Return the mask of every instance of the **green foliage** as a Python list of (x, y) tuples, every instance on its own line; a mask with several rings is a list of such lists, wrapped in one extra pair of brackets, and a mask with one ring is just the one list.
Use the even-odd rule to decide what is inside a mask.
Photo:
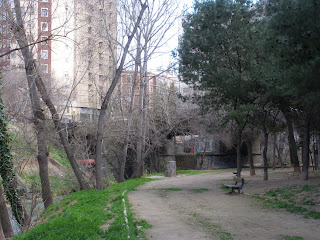
[(227, 111), (226, 120), (236, 120), (237, 124), (245, 125), (248, 116), (256, 107), (252, 104), (256, 96), (251, 94), (254, 83), (252, 73), (255, 41), (254, 36), (253, 27), (257, 18), (254, 18), (255, 12), (251, 1), (240, 0), (234, 1), (221, 0), (219, 1), (195, 1), (194, 12), (187, 15), (183, 23), (183, 27), (184, 33), (179, 44), (179, 49), (180, 65), (179, 70), (184, 82), (192, 84), (196, 90), (205, 91), (201, 93), (198, 99), (199, 104), (206, 109), (221, 109), (222, 106)]
[[(27, 233), (15, 236), (13, 239), (28, 239), (32, 240), (59, 239), (68, 239), (72, 240), (83, 239), (127, 239), (128, 233), (131, 239), (140, 239), (144, 237), (142, 230), (139, 229), (147, 228), (151, 227), (145, 221), (135, 221), (132, 213), (128, 207), (127, 192), (134, 190), (137, 186), (152, 180), (143, 178), (141, 179), (135, 179), (116, 184), (103, 191), (93, 190), (83, 191), (74, 193), (60, 201), (50, 206), (45, 213), (42, 218), (43, 223), (35, 227)], [(122, 193), (126, 191), (124, 195), (128, 213), (129, 232), (125, 226), (124, 206), (122, 200)], [(108, 221), (110, 226), (104, 231), (100, 227), (106, 224)]]
[(12, 155), (11, 155), (9, 143), (10, 143), (10, 139), (8, 131), (7, 122), (7, 118), (5, 112), (5, 107), (2, 100), (1, 94), (2, 85), (0, 81), (0, 175), (3, 181), (2, 182), (7, 200), (8, 200), (13, 210), (13, 214), (16, 219), (20, 224), (24, 224), (24, 218), (22, 205), (17, 193), (15, 183), (16, 183), (15, 179), (15, 175), (13, 167)]
[(70, 162), (68, 160), (67, 156), (64, 151), (60, 151), (59, 149), (54, 146), (50, 146), (50, 150), (49, 152), (50, 156), (60, 163), (69, 168), (71, 168)]
[(318, 23), (320, 19), (320, 5), (315, 0), (303, 0), (299, 1), (291, 0), (270, 0), (266, 8), (265, 27), (265, 34), (263, 47), (263, 51), (266, 61), (264, 76), (264, 83), (268, 82), (271, 84), (266, 88), (267, 92), (271, 93), (272, 100), (283, 110), (292, 112), (292, 109), (308, 112), (316, 111), (319, 106), (318, 101), (320, 94), (319, 68), (320, 62), (320, 44), (319, 40), (320, 34), (320, 27)]

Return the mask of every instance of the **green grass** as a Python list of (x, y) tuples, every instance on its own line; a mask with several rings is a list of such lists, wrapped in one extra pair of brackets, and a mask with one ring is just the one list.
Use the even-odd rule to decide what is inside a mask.
[[(177, 170), (177, 175), (185, 175), (189, 176), (194, 175), (208, 173), (218, 173), (222, 172), (231, 171), (230, 169), (219, 169), (217, 170)], [(164, 176), (164, 172), (158, 172), (160, 173), (155, 173), (147, 174), (147, 177), (154, 176)]]
[(308, 207), (317, 204), (313, 200), (313, 194), (317, 194), (320, 188), (320, 184), (316, 185), (295, 185), (274, 189), (268, 191), (262, 196), (258, 194), (253, 195), (250, 197), (258, 199), (263, 200), (266, 206), (273, 208), (280, 208), (285, 210), (291, 213), (300, 214), (307, 218), (320, 219), (320, 212), (314, 211), (307, 208)]
[[(140, 179), (135, 179), (116, 184), (103, 191), (93, 190), (82, 191), (74, 193), (49, 207), (41, 219), (46, 222), (35, 227), (27, 233), (15, 236), (13, 240), (21, 239), (26, 240), (54, 240), (58, 239), (71, 240), (77, 240), (84, 239), (88, 240), (105, 239), (127, 239), (128, 233), (131, 239), (145, 239), (142, 229), (150, 227), (145, 221), (135, 221), (132, 213), (128, 206), (127, 192), (134, 190), (137, 186), (153, 180), (142, 178)], [(122, 200), (122, 193), (126, 190), (124, 198), (126, 202), (129, 226), (129, 232), (125, 226), (124, 206)], [(104, 232), (100, 227), (106, 224), (107, 220), (111, 226)]]
[(71, 168), (71, 166), (68, 159), (66, 154), (62, 151), (61, 151), (54, 146), (50, 146), (50, 151), (49, 156), (53, 158), (58, 162), (63, 165), (69, 168)]
[(182, 191), (182, 189), (178, 188), (166, 188), (164, 189), (160, 189), (158, 190), (167, 191)]
[(209, 191), (209, 190), (205, 188), (202, 188), (198, 189), (194, 189), (193, 191), (196, 193), (201, 193)]
[(153, 173), (147, 174), (147, 177), (154, 176), (164, 176), (164, 172), (159, 172), (157, 173)]
[(299, 236), (290, 236), (286, 235), (288, 236), (283, 236), (283, 239), (286, 240), (303, 240), (303, 238)]
[(215, 170), (177, 170), (177, 174), (186, 175), (194, 175), (206, 173), (215, 173), (228, 172), (232, 171), (229, 169), (219, 169)]

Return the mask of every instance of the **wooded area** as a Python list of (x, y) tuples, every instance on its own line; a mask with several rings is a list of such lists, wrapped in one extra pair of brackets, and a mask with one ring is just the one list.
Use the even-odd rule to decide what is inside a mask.
[[(27, 17), (26, 1), (15, 1), (1, 0), (1, 6), (5, 11), (7, 27), (5, 36), (10, 35), (10, 42), (16, 42), (17, 46), (13, 51), (0, 52), (3, 59), (17, 50), (23, 63), (23, 71), (13, 75), (3, 67), (0, 68), (0, 131), (0, 174), (1, 178), (0, 195), (0, 233), (9, 239), (13, 234), (10, 221), (3, 213), (7, 213), (4, 197), (10, 205), (15, 219), (24, 231), (30, 227), (33, 210), (37, 204), (37, 193), (41, 194), (42, 201), (46, 209), (53, 203), (61, 183), (50, 175), (51, 165), (59, 166), (60, 174), (68, 186), (68, 190), (60, 195), (66, 195), (72, 192), (91, 189), (103, 190), (114, 183), (141, 177), (147, 173), (165, 171), (167, 163), (160, 159), (162, 155), (175, 155), (176, 136), (197, 136), (198, 144), (204, 144), (204, 151), (199, 153), (198, 169), (202, 166), (206, 153), (208, 139), (213, 139), (229, 150), (236, 152), (237, 176), (241, 176), (244, 159), (242, 147), (246, 148), (246, 159), (252, 176), (256, 173), (252, 153), (252, 142), (262, 137), (263, 143), (261, 152), (264, 170), (264, 180), (268, 180), (268, 167), (276, 168), (276, 157), (281, 167), (283, 154), (277, 144), (284, 135), (288, 139), (282, 141), (288, 143), (290, 163), (295, 173), (301, 174), (301, 180), (308, 180), (311, 157), (314, 169), (318, 168), (320, 125), (320, 3), (315, 0), (263, 0), (259, 1), (237, 0), (195, 1), (192, 10), (179, 13), (178, 1), (172, 0), (119, 0), (114, 11), (117, 20), (115, 34), (106, 12), (113, 8), (103, 1), (79, 1), (79, 5), (87, 9), (95, 9), (102, 17), (85, 16), (87, 23), (81, 26), (76, 26), (66, 35), (61, 34), (69, 26), (68, 19), (50, 33), (46, 39), (38, 32), (31, 37), (27, 27), (29, 23)], [(96, 118), (86, 121), (65, 122), (64, 117), (77, 85), (83, 81), (83, 74), (90, 72), (90, 59), (80, 67), (68, 94), (64, 110), (58, 109), (56, 96), (62, 96), (62, 89), (55, 90), (44, 75), (38, 50), (44, 42), (64, 41), (69, 33), (86, 27), (91, 34), (91, 27), (87, 27), (88, 22), (94, 26), (95, 34), (87, 40), (89, 45), (96, 46), (94, 53), (98, 55), (100, 60), (109, 64), (109, 74), (104, 80), (107, 88), (93, 93), (100, 99)], [(149, 64), (152, 58), (159, 55), (170, 37), (170, 31), (178, 19), (182, 19), (182, 33), (177, 50), (172, 52), (177, 62), (168, 64), (167, 68), (151, 76)], [(174, 70), (179, 76), (179, 89), (173, 84), (167, 84), (164, 88), (152, 87), (151, 82), (158, 77)], [(37, 159), (38, 174), (23, 173), (23, 169), (30, 165), (33, 159)], [(107, 45), (109, 58), (104, 60), (97, 45)], [(88, 57), (88, 46), (79, 45), (76, 50)], [(22, 201), (27, 195), (31, 202), (31, 211), (24, 206)], [(192, 94), (183, 94), (180, 87), (193, 88)], [(79, 163), (80, 158), (86, 161), (94, 159), (94, 165)], [(62, 163), (52, 160), (55, 150)], [(274, 148), (270, 157), (270, 147)], [(82, 15), (75, 11), (74, 16)], [(124, 80), (127, 84), (124, 92)], [(51, 18), (55, 18), (53, 10)], [(57, 181), (59, 187), (54, 187)]]

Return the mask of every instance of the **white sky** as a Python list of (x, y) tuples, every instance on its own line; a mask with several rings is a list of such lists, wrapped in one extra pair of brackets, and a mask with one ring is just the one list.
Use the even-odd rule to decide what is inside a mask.
[[(178, 45), (179, 29), (182, 26), (178, 26), (181, 24), (181, 20), (179, 21), (177, 20), (175, 25), (167, 34), (167, 38), (173, 37), (168, 42), (165, 47), (163, 47), (160, 51), (162, 52), (160, 56), (157, 56), (152, 59), (149, 64), (148, 67), (150, 71), (155, 70), (159, 68), (165, 69), (169, 66), (172, 61), (171, 56), (171, 51), (177, 48)], [(180, 5), (180, 12), (187, 7), (187, 8), (192, 6), (193, 0), (178, 0)]]

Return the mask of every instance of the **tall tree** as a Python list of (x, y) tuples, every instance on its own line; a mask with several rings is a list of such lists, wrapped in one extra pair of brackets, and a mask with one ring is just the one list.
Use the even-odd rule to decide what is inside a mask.
[(242, 132), (248, 121), (254, 108), (252, 104), (255, 96), (249, 94), (252, 88), (252, 61), (254, 53), (252, 49), (253, 38), (252, 37), (252, 31), (255, 20), (254, 16), (255, 12), (251, 1), (239, 0), (234, 1), (222, 0), (215, 1), (195, 1), (194, 12), (187, 15), (183, 23), (183, 28), (184, 32), (179, 45), (180, 66), (179, 70), (182, 77), (182, 81), (192, 84), (196, 90), (200, 91), (199, 103), (206, 108), (220, 109), (223, 108), (227, 113), (225, 118), (226, 122), (233, 121), (236, 127), (237, 163), (237, 175), (240, 176), (241, 168), (241, 157), (240, 146), (242, 142)]
[(127, 38), (128, 38), (123, 51), (119, 65), (116, 70), (115, 76), (114, 77), (105, 97), (104, 98), (102, 103), (98, 121), (97, 133), (96, 150), (96, 188), (100, 190), (103, 189), (102, 178), (102, 146), (103, 132), (105, 121), (106, 114), (112, 94), (121, 76), (130, 45), (136, 33), (141, 21), (143, 14), (147, 7), (147, 2), (145, 3), (140, 2), (140, 9), (138, 17), (133, 25), (131, 30), (128, 34)]
[(142, 20), (141, 28), (139, 30), (140, 35), (137, 39), (137, 47), (140, 48), (139, 54), (134, 59), (135, 63), (139, 68), (139, 76), (140, 81), (139, 86), (139, 101), (138, 105), (139, 109), (139, 118), (137, 126), (137, 134), (136, 159), (134, 169), (133, 177), (141, 177), (143, 174), (144, 161), (143, 156), (146, 149), (146, 135), (148, 123), (147, 124), (148, 112), (148, 90), (147, 88), (148, 82), (153, 78), (148, 75), (148, 65), (151, 58), (153, 58), (167, 41), (168, 30), (170, 30), (178, 16), (176, 12), (178, 6), (176, 0), (167, 0), (161, 1), (157, 0), (149, 1), (149, 6), (143, 19)]
[[(66, 131), (61, 123), (60, 118), (52, 101), (48, 93), (45, 85), (42, 80), (42, 78), (38, 71), (36, 63), (29, 45), (24, 27), (24, 22), (21, 13), (20, 0), (14, 0), (14, 2), (16, 13), (16, 18), (14, 18), (9, 5), (8, 6), (8, 13), (10, 14), (10, 18), (12, 26), (12, 30), (21, 50), (23, 58), (25, 65), (25, 69), (27, 76), (27, 80), (32, 84), (30, 87), (33, 87), (34, 83), (40, 93), (43, 100), (47, 106), (52, 116), (52, 120), (59, 135), (73, 170), (76, 176), (79, 183), (81, 189), (88, 189), (88, 185), (84, 180), (81, 172), (74, 158), (74, 155), (72, 151), (69, 143), (66, 136)], [(36, 113), (38, 114), (43, 111), (37, 108)], [(32, 88), (29, 89), (33, 91)], [(42, 121), (40, 117), (40, 122)]]
[[(270, 78), (276, 79), (276, 87), (280, 90), (278, 95), (285, 99), (284, 103), (289, 107), (289, 111), (295, 111), (299, 121), (296, 122), (301, 126), (300, 134), (302, 139), (302, 160), (303, 166), (301, 175), (303, 180), (308, 180), (309, 156), (310, 126), (314, 114), (318, 114), (315, 106), (318, 106), (318, 99), (320, 95), (320, 83), (319, 79), (320, 67), (320, 44), (319, 40), (320, 34), (320, 28), (319, 24), (320, 16), (320, 4), (314, 0), (282, 0), (278, 1), (274, 0), (269, 0), (267, 6), (267, 15), (269, 19), (267, 29), (269, 33), (268, 37), (269, 47), (267, 49), (272, 55), (270, 63), (271, 69), (270, 74)], [(291, 116), (285, 114), (287, 120)]]

